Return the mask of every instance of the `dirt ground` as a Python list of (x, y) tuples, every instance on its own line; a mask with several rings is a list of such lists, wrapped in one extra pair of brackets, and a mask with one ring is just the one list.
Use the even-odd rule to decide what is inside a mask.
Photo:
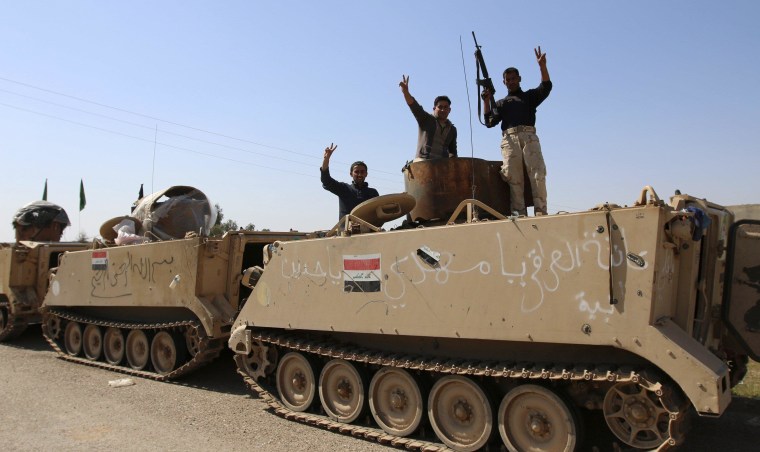
[[(264, 404), (249, 392), (236, 372), (231, 353), (227, 352), (210, 365), (176, 383), (162, 383), (136, 378), (133, 386), (111, 388), (107, 382), (127, 377), (121, 374), (59, 360), (41, 336), (40, 327), (32, 327), (13, 343), (0, 343), (0, 443), (5, 451), (144, 450), (180, 451), (222, 450), (311, 451), (317, 450), (388, 451), (393, 449), (382, 445), (287, 421), (267, 412)], [(756, 451), (760, 440), (760, 400), (736, 397), (726, 413), (721, 418), (697, 418), (681, 451)], [(600, 451), (615, 450), (614, 439), (601, 416), (584, 419), (589, 435), (582, 449)]]

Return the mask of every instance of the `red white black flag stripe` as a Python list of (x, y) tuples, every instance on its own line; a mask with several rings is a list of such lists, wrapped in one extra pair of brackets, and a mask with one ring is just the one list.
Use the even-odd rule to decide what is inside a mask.
[(380, 268), (381, 270), (380, 254), (372, 254), (368, 255), (343, 255), (343, 262), (344, 286), (344, 292), (379, 292), (381, 288)]

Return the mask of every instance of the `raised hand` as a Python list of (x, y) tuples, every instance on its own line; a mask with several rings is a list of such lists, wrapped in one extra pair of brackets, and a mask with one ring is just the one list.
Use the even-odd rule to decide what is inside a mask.
[(533, 50), (535, 51), (534, 52), (539, 66), (545, 66), (546, 64), (546, 54), (541, 52), (541, 47), (539, 46)]
[(325, 148), (323, 158), (329, 160), (333, 152), (337, 149), (337, 145), (331, 143), (331, 145)]
[(408, 93), (409, 85), (409, 76), (403, 75), (402, 76), (402, 81), (398, 83), (403, 93)]

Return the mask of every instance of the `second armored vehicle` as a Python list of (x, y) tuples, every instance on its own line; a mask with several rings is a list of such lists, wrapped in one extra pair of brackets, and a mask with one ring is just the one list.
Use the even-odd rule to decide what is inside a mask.
[[(106, 223), (101, 231), (104, 241), (91, 250), (65, 253), (57, 270), (51, 277), (50, 287), (45, 298), (43, 332), (50, 344), (66, 359), (160, 380), (178, 378), (217, 356), (229, 335), (231, 324), (249, 291), (240, 284), (242, 270), (253, 265), (263, 265), (262, 250), (267, 244), (303, 238), (306, 234), (295, 232), (232, 231), (220, 238), (206, 237), (215, 217), (213, 208), (203, 193), (191, 187), (174, 187), (143, 198), (133, 211), (132, 216), (118, 217)], [(116, 246), (118, 242), (132, 244)]]
[(14, 216), (13, 222), (16, 238), (15, 243), (0, 243), (0, 342), (13, 339), (23, 332), (29, 324), (39, 323), (41, 318), (39, 310), (48, 287), (48, 278), (50, 270), (58, 265), (59, 256), (64, 252), (86, 249), (90, 244), (74, 242), (60, 242), (63, 231), (70, 223), (65, 210), (58, 205), (45, 201), (37, 201), (20, 208)]

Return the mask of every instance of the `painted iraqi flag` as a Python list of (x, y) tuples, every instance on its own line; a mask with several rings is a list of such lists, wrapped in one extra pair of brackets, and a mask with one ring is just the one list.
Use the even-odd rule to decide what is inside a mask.
[(380, 270), (380, 254), (372, 254), (368, 255), (343, 255), (344, 292), (379, 292), (381, 287)]
[(108, 264), (107, 251), (93, 251), (91, 256), (92, 262), (92, 270), (107, 270)]

